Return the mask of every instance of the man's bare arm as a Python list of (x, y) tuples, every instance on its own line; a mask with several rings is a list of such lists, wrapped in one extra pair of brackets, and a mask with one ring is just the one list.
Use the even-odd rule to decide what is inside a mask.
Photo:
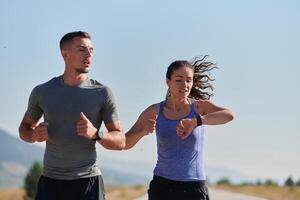
[(19, 135), (22, 140), (26, 142), (32, 143), (37, 142), (42, 142), (47, 140), (48, 138), (48, 133), (47, 128), (48, 124), (45, 122), (43, 122), (38, 125), (37, 126), (38, 121), (36, 121), (31, 118), (25, 114), (23, 118), (19, 127)]
[(120, 121), (115, 121), (117, 122), (112, 122), (108, 124), (105, 124), (107, 131), (106, 133), (105, 131), (104, 137), (100, 140), (98, 141), (101, 145), (107, 149), (116, 150), (122, 150), (125, 146), (125, 136), (122, 131), (122, 127)]

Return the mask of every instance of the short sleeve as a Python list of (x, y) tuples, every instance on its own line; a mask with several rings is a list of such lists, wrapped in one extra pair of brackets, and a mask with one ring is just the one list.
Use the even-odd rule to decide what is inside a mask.
[(37, 85), (32, 91), (29, 98), (27, 110), (25, 114), (34, 120), (38, 121), (41, 117), (42, 117), (43, 113), (42, 109), (40, 108), (39, 101), (39, 90)]
[(116, 103), (115, 98), (110, 88), (106, 87), (105, 86), (104, 97), (104, 105), (102, 111), (103, 117), (102, 115), (105, 124), (106, 124), (119, 120), (119, 118)]

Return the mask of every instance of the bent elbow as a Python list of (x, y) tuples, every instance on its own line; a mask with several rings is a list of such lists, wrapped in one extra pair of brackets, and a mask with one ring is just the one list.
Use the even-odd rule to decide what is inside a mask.
[(124, 141), (120, 142), (119, 149), (117, 150), (121, 150), (125, 149), (126, 145), (125, 139)]
[(228, 122), (232, 121), (234, 119), (234, 115), (230, 110), (228, 113)]
[(120, 150), (120, 151), (124, 149), (126, 145), (126, 142), (125, 137), (124, 135), (120, 141), (119, 141), (118, 145), (117, 145), (115, 150)]
[(127, 143), (125, 143), (123, 150), (128, 150), (132, 148), (133, 146), (134, 145), (130, 145)]
[(24, 141), (26, 142), (30, 142), (26, 140), (26, 138), (23, 133), (24, 132), (24, 128), (22, 124), (21, 124), (18, 129), (19, 134), (19, 138)]
[(21, 133), (22, 129), (21, 128), (21, 124), (18, 128), (19, 136), (20, 139), (22, 139), (22, 134)]

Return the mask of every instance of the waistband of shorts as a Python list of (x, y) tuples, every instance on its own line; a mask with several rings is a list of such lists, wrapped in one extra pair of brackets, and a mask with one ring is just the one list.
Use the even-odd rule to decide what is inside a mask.
[(172, 180), (159, 176), (154, 175), (153, 177), (153, 181), (156, 181), (161, 183), (175, 186), (190, 187), (201, 187), (205, 186), (205, 182), (206, 182), (205, 180), (189, 181), (178, 181)]
[(53, 178), (43, 175), (42, 174), (40, 178), (46, 180), (54, 182), (62, 182), (66, 183), (79, 182), (85, 180), (89, 180), (102, 178), (102, 176), (100, 175), (88, 177), (75, 179), (69, 179), (71, 180), (65, 179), (67, 180), (63, 179), (57, 179)]

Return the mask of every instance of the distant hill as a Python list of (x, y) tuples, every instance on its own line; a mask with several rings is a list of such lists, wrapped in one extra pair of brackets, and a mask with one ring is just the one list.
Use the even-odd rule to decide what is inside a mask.
[(120, 170), (116, 170), (111, 168), (101, 166), (102, 176), (103, 174), (104, 183), (107, 187), (108, 185), (112, 186), (133, 185), (141, 184), (144, 185), (148, 183), (148, 181), (147, 177), (139, 175), (135, 173), (125, 172)]
[[(22, 187), (24, 178), (29, 168), (33, 162), (38, 161), (42, 163), (43, 156), (44, 152), (44, 148), (40, 147), (36, 145), (27, 143), (13, 136), (6, 131), (0, 128), (0, 188), (9, 187)], [(120, 165), (118, 161), (112, 161), (106, 162), (106, 158), (101, 157), (101, 161), (103, 161), (104, 165), (101, 165), (101, 170), (103, 174), (105, 185), (122, 185), (139, 184), (143, 184), (147, 182), (147, 178), (140, 174), (133, 171), (127, 171), (121, 168), (116, 167), (112, 165)], [(131, 168), (136, 163), (128, 164), (122, 163), (122, 165)]]
[(13, 136), (4, 130), (0, 128), (0, 187), (20, 187), (23, 185), (23, 181), (24, 177), (28, 170), (30, 166), (33, 162), (37, 161), (41, 162), (42, 160), (44, 150), (42, 148), (35, 145), (30, 145)]
[(31, 145), (22, 141), (22, 140), (13, 136), (4, 130), (0, 128), (0, 161), (4, 161), (15, 162), (23, 164), (27, 166), (29, 166), (35, 161), (40, 161), (42, 160), (44, 151), (43, 148), (39, 147), (35, 145)]
[[(42, 162), (44, 151), (42, 147), (24, 142), (8, 133), (8, 132), (0, 128), (0, 187), (22, 187), (24, 178), (29, 168), (35, 160)], [(147, 184), (151, 180), (153, 168), (155, 163), (151, 164), (147, 164), (139, 162), (132, 162), (122, 161), (103, 156), (100, 151), (99, 160), (105, 183), (105, 185), (122, 185), (143, 184)], [(235, 183), (246, 182), (255, 182), (257, 178), (248, 176), (242, 173), (236, 172), (236, 171), (219, 167), (206, 166), (207, 176), (210, 182), (214, 183), (225, 176)]]
[[(99, 165), (101, 169), (106, 185), (110, 184), (111, 185), (123, 185), (144, 184), (148, 184), (151, 179), (152, 175), (153, 167), (151, 164), (147, 164), (140, 162), (128, 161), (113, 159), (109, 157), (102, 155), (100, 150), (99, 152), (98, 150)], [(123, 152), (119, 152), (120, 154)]]

